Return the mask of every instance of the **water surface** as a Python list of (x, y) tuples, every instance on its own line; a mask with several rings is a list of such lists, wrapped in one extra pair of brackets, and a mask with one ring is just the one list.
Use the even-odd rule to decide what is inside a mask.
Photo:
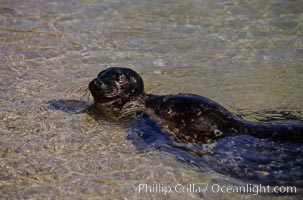
[[(114, 66), (129, 67), (139, 72), (144, 77), (147, 92), (157, 94), (184, 92), (199, 94), (214, 100), (233, 112), (250, 120), (303, 120), (303, 2), (298, 0), (254, 1), (181, 0), (153, 1), (131, 0), (99, 1), (95, 0), (79, 1), (35, 1), (1, 0), (0, 5), (0, 86), (1, 93), (0, 112), (0, 194), (1, 198), (112, 199), (140, 199), (144, 198), (167, 199), (163, 194), (139, 194), (137, 186), (141, 183), (154, 184), (202, 184), (243, 185), (249, 183), (260, 183), (269, 184), (271, 179), (262, 177), (271, 173), (273, 178), (283, 185), (292, 183), (302, 189), (302, 145), (275, 142), (247, 137), (225, 138), (211, 148), (215, 155), (196, 156), (160, 141), (151, 145), (138, 136), (138, 129), (152, 132), (149, 125), (139, 127), (127, 127), (107, 121), (96, 120), (87, 113), (67, 112), (49, 108), (47, 102), (51, 100), (79, 100), (91, 103), (84, 93), (90, 80), (107, 67)], [(280, 196), (206, 192), (205, 194), (177, 193), (169, 194), (169, 198), (178, 199), (204, 198), (209, 199), (240, 199), (244, 198), (263, 199), (300, 199), (298, 195)], [(258, 173), (257, 177), (248, 173)]]

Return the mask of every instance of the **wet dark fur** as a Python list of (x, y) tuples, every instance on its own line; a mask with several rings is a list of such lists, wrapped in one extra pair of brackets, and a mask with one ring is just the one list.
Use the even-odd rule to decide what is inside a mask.
[(232, 114), (222, 106), (213, 101), (201, 96), (192, 94), (157, 95), (147, 94), (144, 91), (144, 84), (142, 79), (139, 74), (132, 70), (127, 68), (118, 68), (109, 68), (99, 73), (98, 77), (93, 80), (89, 83), (89, 90), (94, 98), (95, 104), (102, 114), (112, 118), (118, 119), (131, 117), (139, 113), (145, 113), (157, 122), (166, 131), (174, 135), (177, 140), (183, 140), (195, 142), (209, 143), (216, 139), (232, 135), (247, 134), (260, 138), (265, 138), (303, 142), (303, 124), (259, 123), (246, 121)]

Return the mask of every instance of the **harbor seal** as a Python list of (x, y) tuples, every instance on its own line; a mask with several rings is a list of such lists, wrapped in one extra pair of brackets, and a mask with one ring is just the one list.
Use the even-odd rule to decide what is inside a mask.
[(143, 80), (139, 74), (133, 70), (128, 68), (111, 67), (100, 72), (97, 77), (89, 83), (89, 89), (94, 99), (95, 104), (98, 110), (105, 116), (109, 116), (116, 119), (129, 118), (137, 115), (143, 113), (150, 117), (157, 122), (162, 129), (172, 134), (178, 140), (183, 140), (202, 143), (210, 143), (220, 138), (233, 135), (246, 134), (256, 137), (298, 142), (303, 142), (303, 124), (254, 122), (246, 121), (230, 112), (222, 106), (215, 102), (205, 97), (193, 94), (188, 94), (184, 93), (165, 95), (157, 95), (149, 94), (144, 91), (144, 84)]

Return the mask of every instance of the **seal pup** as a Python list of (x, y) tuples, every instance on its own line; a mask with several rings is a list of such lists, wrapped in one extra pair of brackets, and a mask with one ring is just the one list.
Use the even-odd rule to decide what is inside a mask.
[(105, 117), (109, 117), (113, 119), (131, 118), (140, 113), (144, 113), (156, 121), (162, 129), (172, 134), (177, 140), (204, 143), (210, 143), (220, 138), (233, 135), (246, 134), (260, 138), (265, 138), (299, 142), (303, 142), (303, 124), (252, 122), (246, 121), (235, 115), (217, 103), (205, 97), (193, 94), (179, 93), (181, 94), (159, 95), (147, 94), (144, 90), (144, 83), (140, 75), (132, 69), (127, 68), (111, 67), (100, 72), (97, 77), (89, 83), (89, 89), (94, 99), (95, 106)]

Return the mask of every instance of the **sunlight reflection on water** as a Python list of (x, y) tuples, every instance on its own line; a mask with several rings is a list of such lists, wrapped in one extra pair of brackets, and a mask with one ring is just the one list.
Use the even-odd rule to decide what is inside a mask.
[[(133, 0), (99, 1), (95, 0), (83, 1), (1, 1), (0, 6), (0, 80), (1, 95), (0, 130), (1, 134), (0, 149), (1, 160), (0, 171), (0, 198), (41, 198), (45, 197), (64, 198), (142, 198), (133, 186), (142, 183), (209, 183), (242, 184), (247, 181), (221, 174), (218, 168), (226, 165), (213, 167), (206, 164), (213, 163), (217, 166), (222, 157), (209, 157), (196, 167), (180, 160), (183, 156), (160, 151), (155, 148), (147, 147), (141, 151), (132, 140), (126, 139), (128, 129), (112, 123), (103, 121), (97, 122), (85, 113), (72, 114), (54, 110), (41, 109), (44, 103), (54, 99), (79, 100), (84, 93), (88, 83), (101, 70), (110, 66), (119, 66), (130, 67), (138, 71), (144, 78), (147, 92), (162, 94), (182, 92), (195, 93), (211, 98), (237, 114), (243, 115), (246, 119), (255, 120), (272, 116), (274, 111), (287, 113), (302, 120), (303, 100), (303, 70), (302, 66), (303, 44), (302, 32), (303, 28), (303, 1), (214, 1), (210, 0), (202, 1), (145, 1)], [(241, 199), (243, 194), (223, 194), (219, 197), (207, 192), (204, 198)], [(196, 194), (171, 194), (172, 199), (196, 198)], [(151, 194), (151, 198), (167, 198), (158, 194)], [(294, 166), (301, 167), (300, 160), (295, 160)], [(243, 145), (243, 138), (236, 141)], [(234, 170), (230, 167), (221, 170)], [(283, 151), (292, 151), (292, 147)], [(260, 199), (267, 197), (253, 196)]]

